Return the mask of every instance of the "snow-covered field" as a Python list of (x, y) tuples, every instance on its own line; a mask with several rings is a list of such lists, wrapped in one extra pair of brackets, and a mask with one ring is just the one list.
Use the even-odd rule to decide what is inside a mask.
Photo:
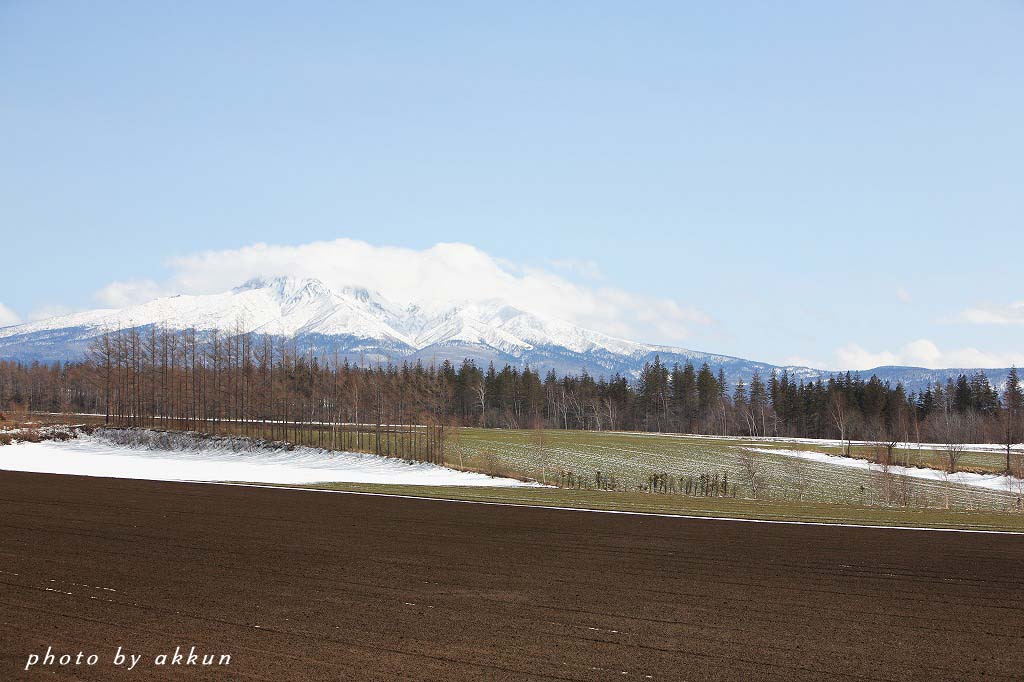
[(74, 440), (33, 443), (17, 442), (0, 448), (0, 470), (170, 481), (235, 481), (288, 484), (303, 484), (325, 482), (378, 483), (413, 485), (474, 486), (515, 486), (532, 485), (514, 479), (493, 477), (425, 463), (408, 463), (402, 460), (360, 453), (332, 452), (308, 448), (289, 450), (237, 450), (225, 447), (204, 447), (180, 450), (153, 449), (138, 445), (122, 445), (94, 436), (83, 436)]

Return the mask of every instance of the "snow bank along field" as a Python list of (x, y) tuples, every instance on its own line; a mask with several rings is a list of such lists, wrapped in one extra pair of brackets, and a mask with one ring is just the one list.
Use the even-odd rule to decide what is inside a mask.
[(230, 481), (281, 484), (302, 484), (328, 482), (374, 483), (441, 486), (513, 486), (530, 485), (517, 480), (455, 470), (437, 465), (359, 453), (333, 452), (304, 447), (291, 449), (267, 447), (238, 438), (200, 439), (190, 435), (101, 429), (92, 434), (71, 439), (36, 442), (16, 442), (0, 448), (0, 470), (170, 481)]

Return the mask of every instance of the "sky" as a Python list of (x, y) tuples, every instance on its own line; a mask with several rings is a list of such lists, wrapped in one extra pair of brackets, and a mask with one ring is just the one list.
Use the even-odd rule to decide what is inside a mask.
[(618, 336), (774, 362), (843, 370), (897, 364), (943, 367), (1024, 365), (1024, 280), (1020, 277), (1024, 214), (1024, 2), (427, 3), (91, 2), (0, 0), (0, 238), (0, 326), (82, 309), (126, 305), (169, 293), (222, 291), (254, 275), (293, 274), (380, 288), (395, 299), (499, 297)]

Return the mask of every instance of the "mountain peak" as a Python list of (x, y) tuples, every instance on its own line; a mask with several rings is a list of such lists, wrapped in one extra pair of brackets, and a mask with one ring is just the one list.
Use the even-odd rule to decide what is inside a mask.
[(292, 292), (288, 296), (288, 300), (295, 301), (308, 300), (331, 296), (331, 290), (319, 280), (314, 278), (299, 280), (289, 280), (281, 285), (281, 289)]
[(331, 295), (331, 291), (321, 280), (314, 278), (302, 278), (287, 275), (270, 278), (259, 276), (251, 278), (239, 286), (232, 288), (231, 293), (243, 293), (248, 291), (265, 290), (271, 290), (280, 300), (287, 300), (318, 297)]
[(342, 288), (340, 293), (350, 298), (352, 298), (362, 302), (368, 302), (381, 298), (379, 294), (364, 287), (356, 286), (346, 286)]
[(246, 281), (242, 284), (233, 288), (232, 292), (241, 292), (251, 290), (266, 288), (268, 285), (268, 281), (261, 276), (256, 276)]

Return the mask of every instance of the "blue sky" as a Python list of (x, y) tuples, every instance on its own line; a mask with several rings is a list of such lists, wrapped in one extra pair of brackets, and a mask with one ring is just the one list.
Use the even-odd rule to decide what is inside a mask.
[(302, 253), (301, 270), (324, 268), (327, 281), (368, 277), (364, 264), (346, 263), (345, 248), (380, 267), (427, 263), (468, 275), (424, 288), (454, 297), (522, 285), (524, 304), (567, 298), (556, 312), (612, 333), (770, 361), (865, 367), (890, 361), (933, 366), (1024, 363), (1024, 285), (1020, 274), (1024, 189), (1024, 5), (1018, 2), (841, 3), (275, 3), (9, 2), (0, 3), (0, 225), (0, 301), (0, 321), (10, 322), (179, 290), (213, 290), (246, 269), (214, 266), (247, 261), (251, 244), (275, 244), (252, 267), (285, 270)]

